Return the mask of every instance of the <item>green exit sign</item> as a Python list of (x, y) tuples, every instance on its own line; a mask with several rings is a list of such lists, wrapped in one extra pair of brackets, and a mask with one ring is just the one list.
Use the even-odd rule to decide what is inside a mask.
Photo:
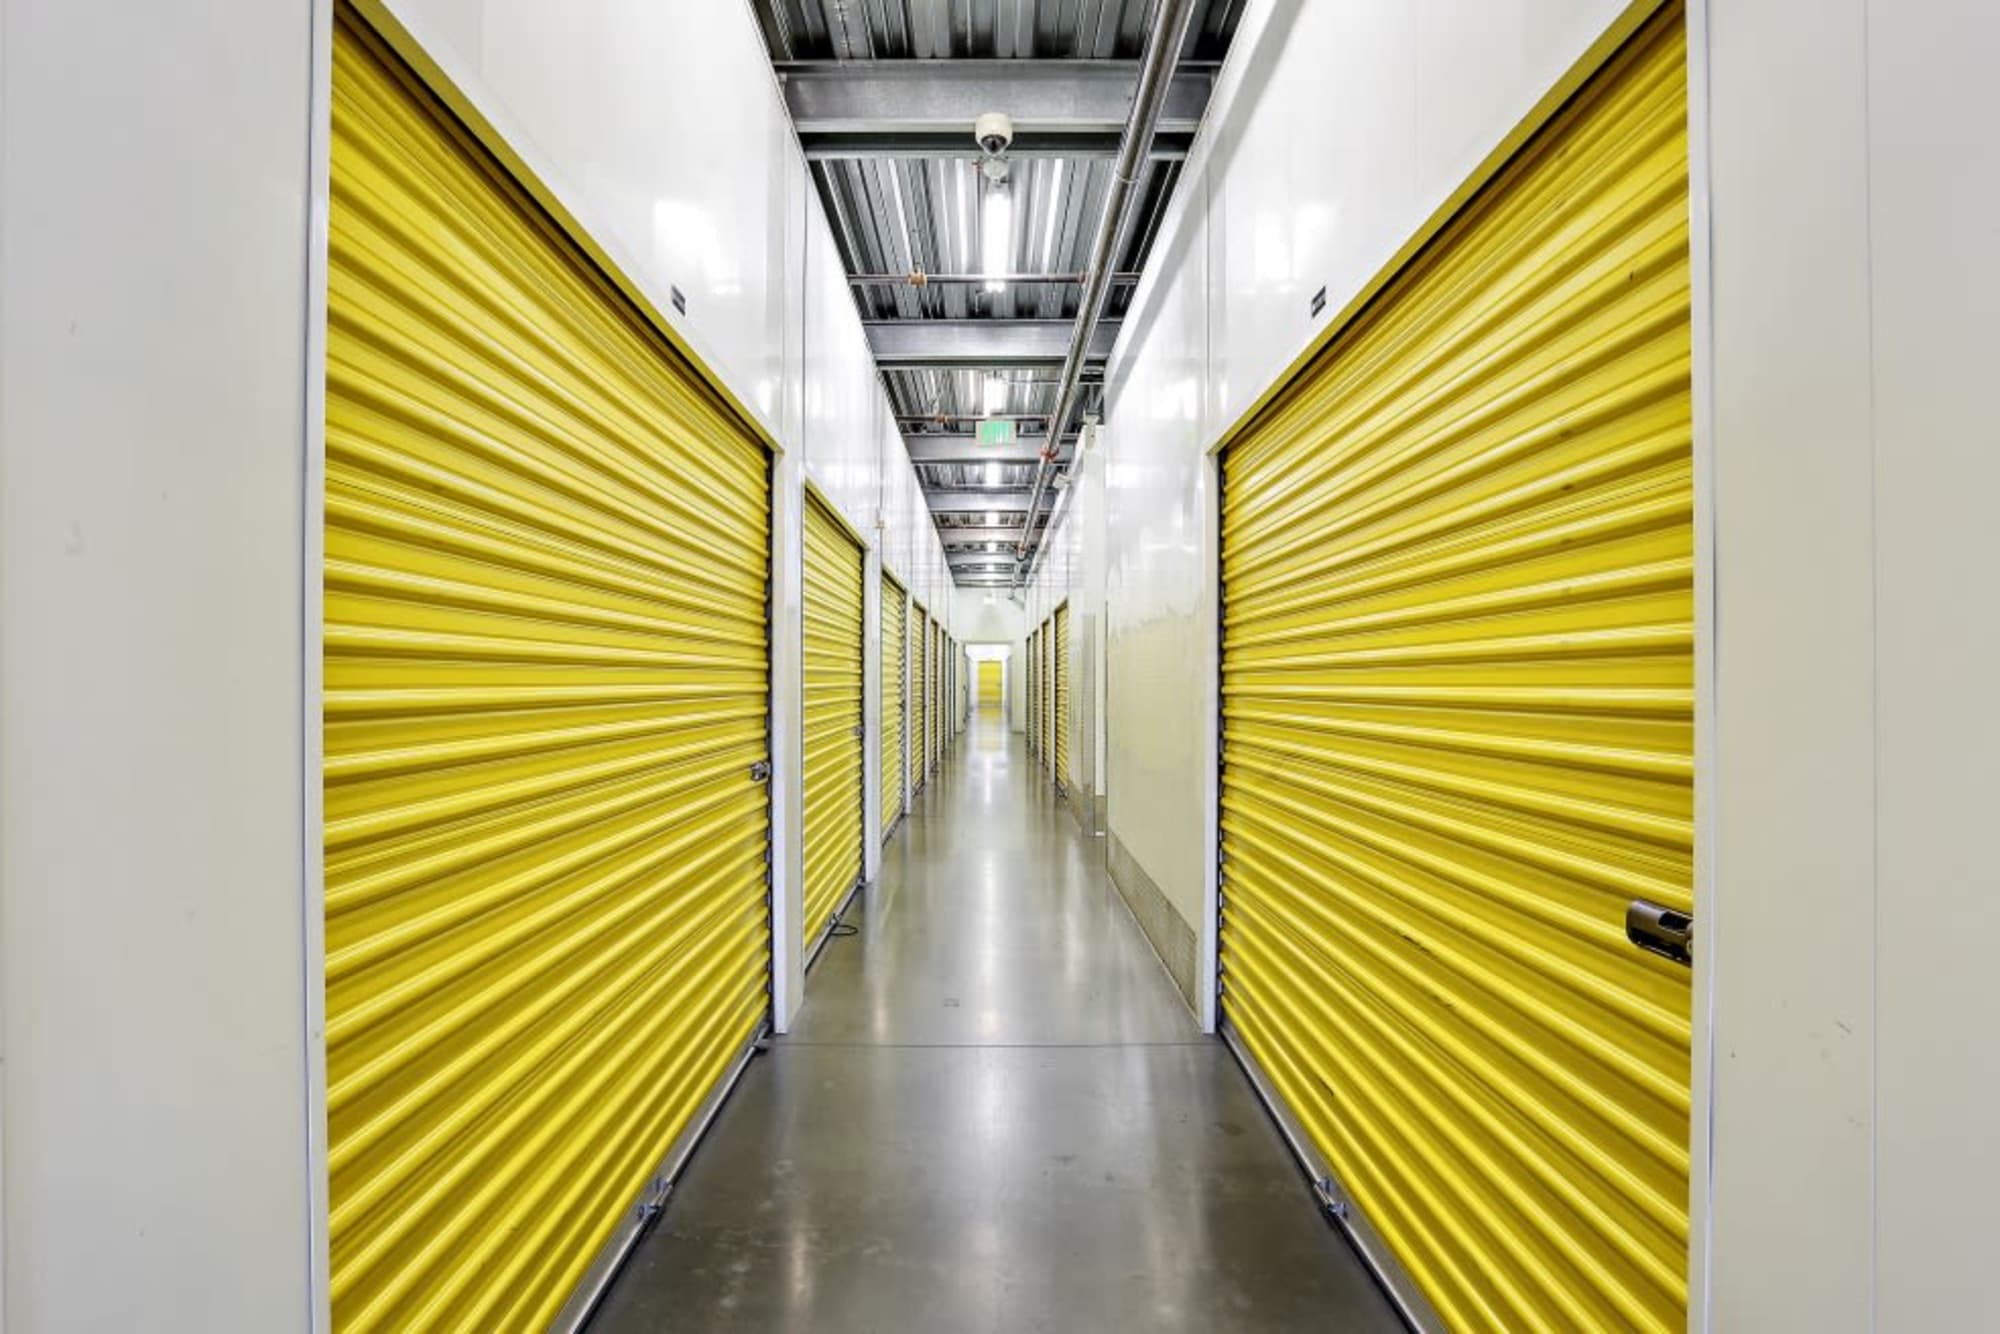
[(1010, 418), (1000, 420), (983, 420), (977, 423), (977, 442), (982, 445), (1003, 445), (1013, 443), (1016, 437), (1016, 424)]

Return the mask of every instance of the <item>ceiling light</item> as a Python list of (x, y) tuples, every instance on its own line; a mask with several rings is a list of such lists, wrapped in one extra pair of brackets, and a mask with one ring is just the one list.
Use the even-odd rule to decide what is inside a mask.
[(985, 466), (985, 485), (989, 487), (999, 487), (1002, 483), (1002, 465), (996, 461), (988, 461)]
[(989, 182), (984, 196), (981, 222), (982, 270), (987, 279), (985, 287), (988, 292), (1002, 292), (1005, 287), (1002, 277), (1009, 272), (1009, 262), (1012, 252), (1012, 216), (1010, 191), (1004, 183)]
[(1004, 411), (1007, 405), (1008, 383), (1001, 375), (993, 374), (986, 377), (984, 385), (984, 415), (990, 417), (995, 416)]
[(997, 526), (1001, 520), (998, 512), (992, 511), (988, 511), (985, 516), (987, 525), (992, 526)]
[(1053, 178), (1049, 188), (1049, 201), (1043, 245), (1043, 267), (1053, 271), (1055, 260), (1054, 248), (1056, 228), (1061, 211), (1062, 195), (1061, 190), (1065, 161), (1059, 158), (1053, 161)]

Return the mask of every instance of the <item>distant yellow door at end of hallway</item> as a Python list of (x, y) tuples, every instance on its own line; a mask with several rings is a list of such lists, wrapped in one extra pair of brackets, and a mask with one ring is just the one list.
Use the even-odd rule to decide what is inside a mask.
[(1003, 663), (997, 659), (982, 659), (978, 665), (978, 705), (983, 709), (1000, 707), (1002, 700), (1003, 678)]

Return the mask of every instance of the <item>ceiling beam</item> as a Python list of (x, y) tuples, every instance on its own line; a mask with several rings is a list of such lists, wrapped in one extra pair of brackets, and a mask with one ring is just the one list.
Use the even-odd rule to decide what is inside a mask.
[[(911, 463), (922, 465), (975, 465), (993, 462), (1008, 464), (1031, 464), (1037, 461), (1046, 436), (1021, 436), (1004, 444), (980, 444), (969, 432), (920, 436), (906, 436), (905, 441)], [(1066, 459), (1071, 451), (1065, 446), (1060, 455)]]
[(932, 514), (971, 514), (991, 512), (1006, 514), (1025, 514), (1028, 508), (1029, 493), (1025, 490), (965, 491), (925, 491), (925, 498)]
[(1010, 524), (956, 528), (938, 528), (937, 532), (942, 546), (948, 551), (959, 549), (984, 549), (988, 543), (1018, 541), (1022, 534), (1022, 525), (1017, 522)]
[[(973, 541), (998, 540), (1004, 533), (1020, 534), (1023, 524), (1020, 515), (1009, 515), (997, 524), (973, 523), (967, 524), (938, 525), (937, 530), (942, 540), (948, 544), (958, 540)], [(1037, 522), (1046, 523), (1046, 515), (1039, 517)]]
[[(1074, 323), (1068, 320), (1007, 319), (925, 319), (869, 321), (864, 326), (878, 368), (885, 370), (954, 369), (1030, 369), (1061, 366), (1068, 350)], [(1099, 321), (1088, 356), (1098, 362), (1108, 358), (1120, 327), (1117, 321)]]
[[(1014, 119), (1015, 135), (1009, 157), (1114, 156), (1137, 84), (1137, 61), (1095, 60), (942, 59), (776, 62), (786, 102), (809, 159), (877, 157), (975, 157), (972, 122), (984, 112), (1003, 111)], [(1184, 158), (1209, 98), (1213, 75), (1207, 68), (1176, 72), (1168, 89), (1152, 157)]]
[(985, 549), (990, 543), (981, 542), (976, 544), (961, 544), (946, 546), (947, 558), (955, 561), (983, 563), (985, 562), (1004, 563), (1011, 567), (1015, 558), (1010, 551), (990, 552)]

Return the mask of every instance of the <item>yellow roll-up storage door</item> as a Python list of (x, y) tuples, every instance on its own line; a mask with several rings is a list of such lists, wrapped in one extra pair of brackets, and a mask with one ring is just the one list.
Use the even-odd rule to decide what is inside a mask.
[(982, 709), (996, 709), (1002, 704), (1003, 664), (999, 659), (981, 659), (978, 665), (979, 704)]
[(928, 615), (920, 604), (914, 604), (911, 617), (909, 658), (911, 675), (911, 743), (909, 755), (909, 785), (912, 795), (922, 787), (926, 771), (925, 766), (927, 723), (926, 693), (924, 686), (927, 657), (925, 650), (928, 632)]
[(943, 705), (940, 681), (942, 670), (942, 632), (938, 622), (930, 621), (927, 643), (927, 739), (928, 743), (927, 772), (934, 769), (940, 752), (943, 727)]
[(1688, 971), (1627, 944), (1621, 922), (1634, 897), (1692, 911), (1693, 560), (1686, 105), (1681, 13), (1656, 17), (1449, 225), (1223, 456), (1223, 1009), (1364, 1213), (1444, 1320), (1457, 1330), (1681, 1330), (1686, 1318), (1690, 993)]
[(1070, 784), (1069, 753), (1070, 710), (1069, 613), (1066, 603), (1058, 607), (1054, 617), (1055, 738), (1054, 742), (1055, 772), (1058, 783), (1067, 789)]
[(905, 713), (906, 667), (905, 591), (893, 578), (883, 575), (881, 591), (881, 692), (882, 700), (881, 761), (883, 833), (887, 833), (903, 812), (903, 787), (907, 770)]
[(803, 785), (804, 941), (810, 944), (825, 930), (844, 897), (861, 876), (864, 813), (863, 552), (817, 496), (809, 495), (805, 513), (803, 640)]
[(1041, 628), (1041, 667), (1044, 685), (1037, 725), (1040, 732), (1041, 750), (1044, 771), (1052, 777), (1054, 773), (1054, 705), (1058, 684), (1055, 674), (1054, 633), (1052, 621), (1046, 619)]
[(738, 420), (375, 39), (342, 13), (333, 76), (325, 515), (324, 736), (327, 1116), (333, 1316), (340, 1331), (544, 1330), (766, 1013), (768, 789), (751, 772), (767, 756), (768, 455)]
[(1035, 755), (1037, 745), (1035, 721), (1037, 716), (1039, 681), (1039, 631), (1031, 631), (1027, 639), (1024, 730), (1030, 755)]

